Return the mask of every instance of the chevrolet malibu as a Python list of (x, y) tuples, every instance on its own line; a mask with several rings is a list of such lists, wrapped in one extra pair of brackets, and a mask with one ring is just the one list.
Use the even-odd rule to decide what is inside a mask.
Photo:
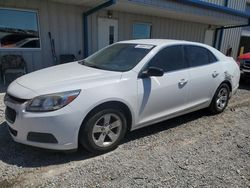
[(83, 60), (40, 70), (20, 77), (9, 85), (5, 98), (6, 110), (5, 112), (10, 134), (16, 142), (37, 147), (55, 150), (76, 150), (78, 146), (82, 146), (91, 152), (100, 153), (115, 149), (128, 131), (132, 131), (152, 124), (204, 108), (208, 108), (214, 114), (223, 112), (227, 106), (230, 98), (237, 90), (240, 76), (240, 71), (236, 62), (231, 58), (227, 57), (212, 47), (203, 44), (183, 41), (148, 39), (150, 40), (136, 40), (119, 42), (105, 48)]

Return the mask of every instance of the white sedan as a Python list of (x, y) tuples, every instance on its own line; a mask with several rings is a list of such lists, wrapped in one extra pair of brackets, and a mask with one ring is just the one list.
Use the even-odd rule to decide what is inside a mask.
[(25, 75), (11, 83), (5, 96), (6, 112), (6, 118), (11, 136), (17, 142), (37, 147), (58, 150), (76, 150), (80, 144), (91, 152), (100, 153), (110, 151), (117, 147), (127, 132), (194, 111), (205, 108), (210, 109), (214, 114), (223, 112), (227, 105), (230, 98), (236, 91), (239, 85), (240, 71), (236, 62), (231, 58), (227, 57), (212, 47), (203, 44), (183, 41), (149, 39), (151, 40), (136, 40), (119, 42), (108, 47), (81, 61), (52, 67), (41, 70)]

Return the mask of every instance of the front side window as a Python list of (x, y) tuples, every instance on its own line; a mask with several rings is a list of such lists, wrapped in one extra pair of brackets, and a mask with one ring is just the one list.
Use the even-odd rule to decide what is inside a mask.
[(40, 48), (40, 39), (38, 25), (38, 19), (37, 12), (33, 11), (20, 10), (10, 9), (0, 8), (0, 49), (17, 48)]
[(197, 46), (191, 46), (187, 45), (189, 46), (185, 46), (185, 50), (188, 62), (190, 67), (195, 67), (209, 64), (217, 61), (216, 57), (208, 50), (205, 48)]
[(171, 47), (167, 47), (156, 54), (149, 63), (148, 66), (151, 66), (160, 68), (164, 70), (164, 72), (168, 72), (175, 71), (187, 68), (188, 67), (183, 55), (183, 47), (181, 46), (169, 46)]
[(128, 71), (135, 67), (154, 47), (153, 45), (135, 44), (131, 44), (119, 43), (121, 44), (116, 44), (108, 47), (102, 50), (82, 61), (80, 63), (84, 64), (83, 65), (99, 69), (107, 70), (112, 71), (116, 71), (123, 72)]
[(134, 23), (133, 26), (133, 39), (147, 39), (151, 38), (151, 29), (152, 25), (151, 24), (143, 23)]

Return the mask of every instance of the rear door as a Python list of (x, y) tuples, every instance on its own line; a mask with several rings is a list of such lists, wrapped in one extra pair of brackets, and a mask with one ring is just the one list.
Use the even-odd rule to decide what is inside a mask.
[(189, 85), (189, 76), (187, 67), (188, 67), (187, 63), (184, 58), (184, 53), (183, 46), (180, 45), (176, 46), (170, 46), (163, 49), (156, 54), (150, 61), (146, 67), (157, 67), (163, 69), (165, 73), (162, 77), (138, 78), (138, 87), (139, 109), (139, 124), (141, 124), (149, 122), (166, 117), (166, 116), (175, 114), (185, 109), (185, 105), (187, 104), (187, 97)]
[(219, 85), (220, 85), (220, 78), (223, 74), (221, 65), (218, 61), (216, 57), (212, 54), (212, 52), (205, 48), (200, 46), (189, 45), (185, 45), (184, 47), (185, 51), (185, 56), (188, 62), (189, 66), (190, 80), (189, 79), (190, 89), (188, 95), (189, 106), (192, 107), (203, 105), (205, 106), (209, 105), (214, 93)]

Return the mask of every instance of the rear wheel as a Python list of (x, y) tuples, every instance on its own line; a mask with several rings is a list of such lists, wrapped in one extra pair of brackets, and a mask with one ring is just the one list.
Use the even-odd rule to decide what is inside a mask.
[(82, 127), (79, 136), (79, 140), (81, 145), (89, 151), (93, 153), (104, 153), (112, 150), (116, 148), (119, 144), (123, 138), (126, 132), (127, 128), (127, 123), (126, 118), (123, 112), (119, 109), (112, 108), (109, 108), (105, 109), (101, 109), (91, 114), (87, 120)]
[(210, 105), (210, 111), (215, 114), (217, 114), (223, 112), (227, 106), (229, 101), (230, 90), (229, 86), (225, 83), (221, 84), (219, 88), (217, 90)]

